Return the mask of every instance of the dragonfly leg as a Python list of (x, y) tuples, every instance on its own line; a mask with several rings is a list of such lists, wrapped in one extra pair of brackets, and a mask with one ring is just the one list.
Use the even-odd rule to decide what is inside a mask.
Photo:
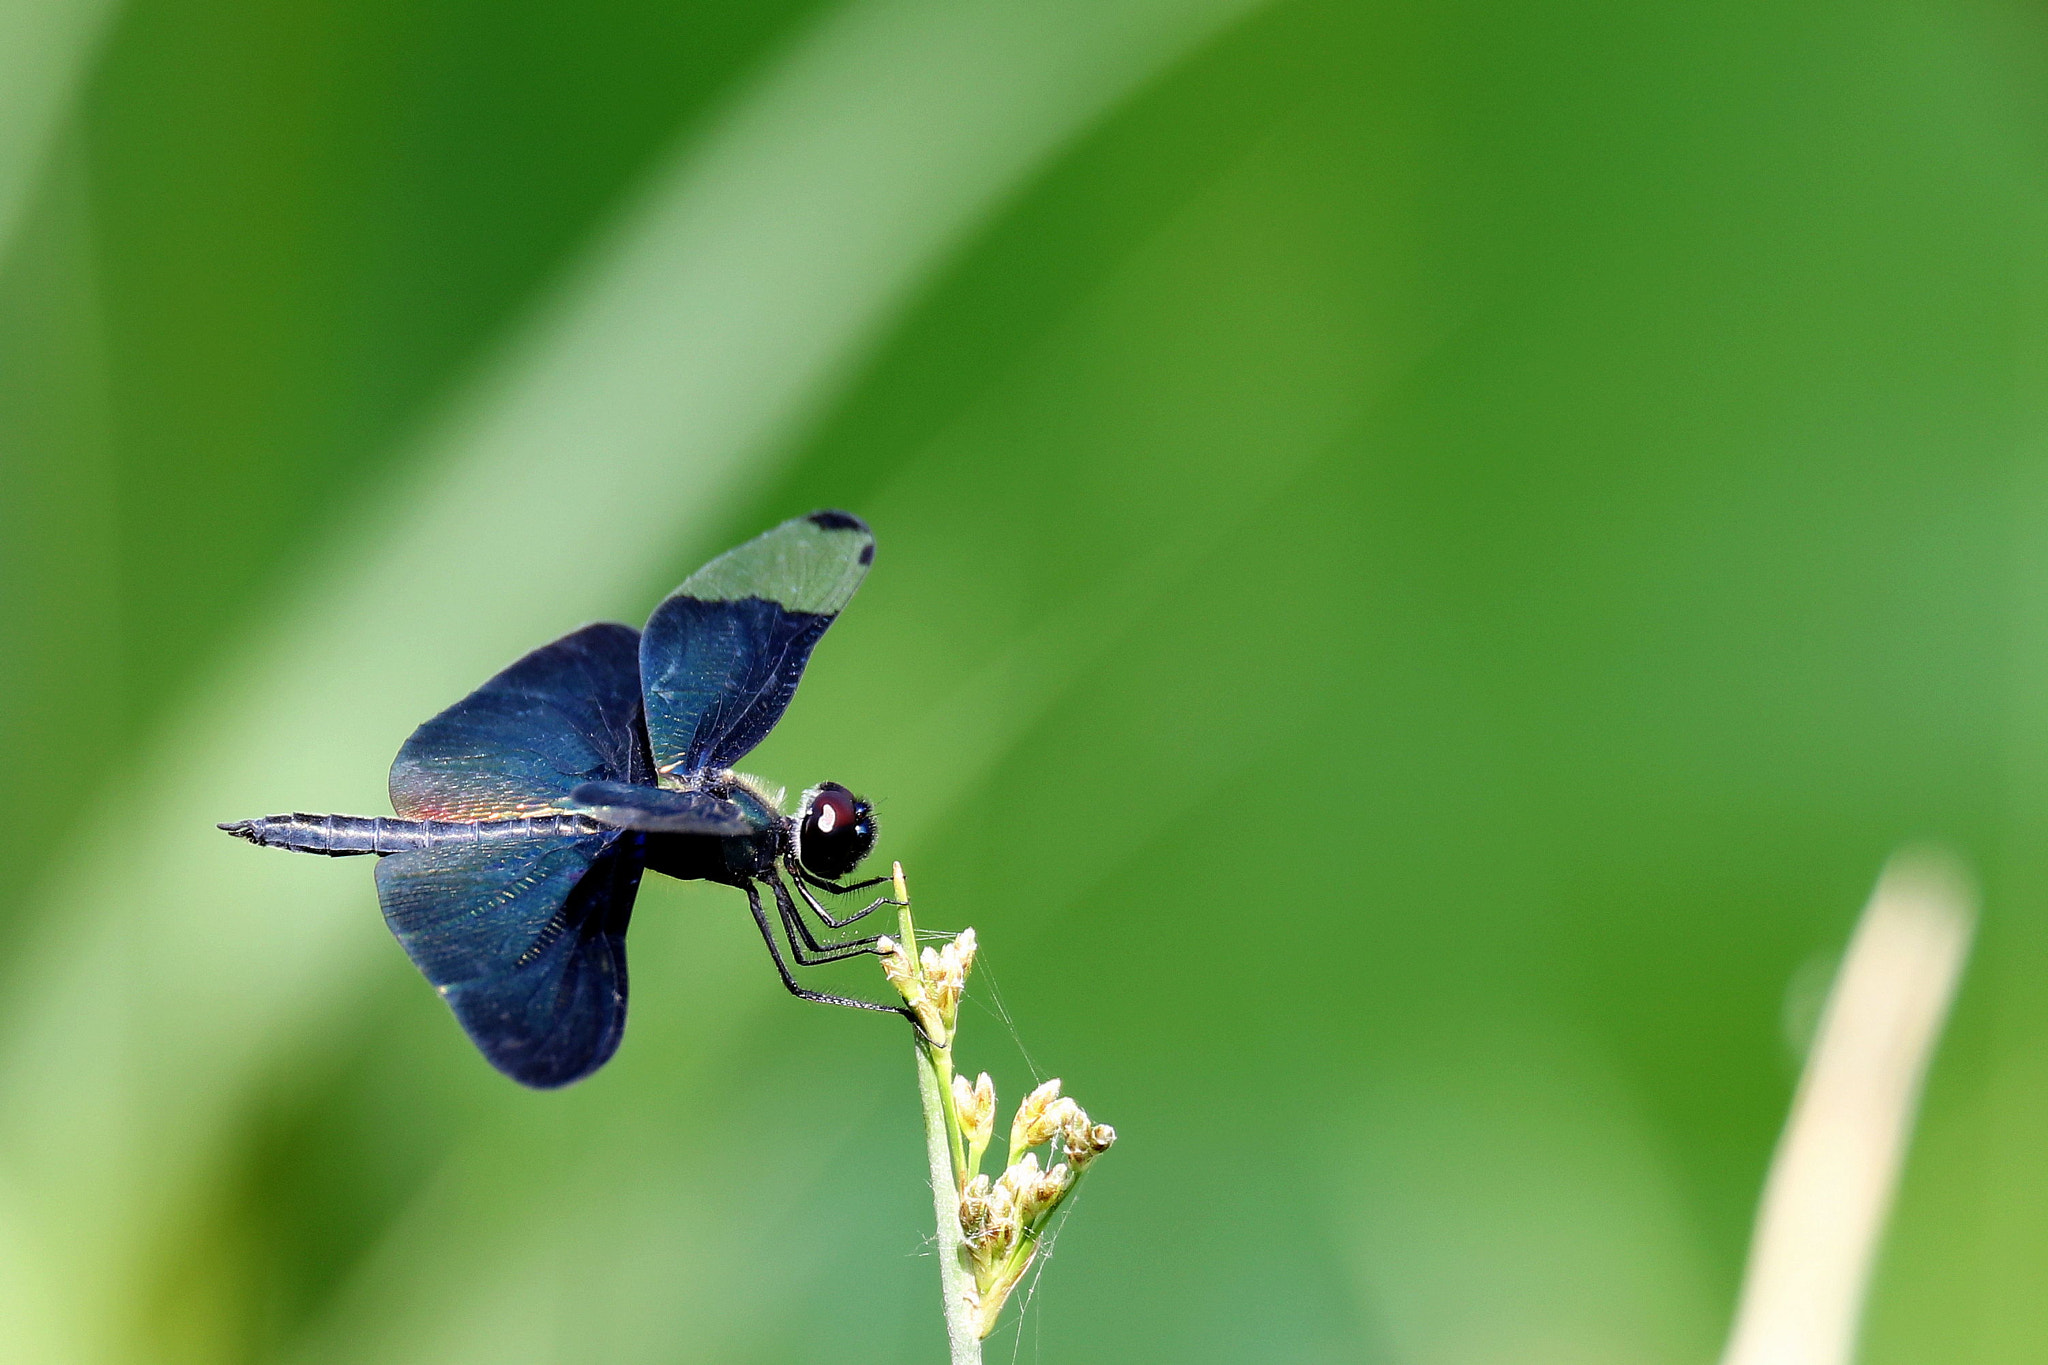
[(753, 916), (785, 988), (798, 999), (859, 1009), (908, 1015), (906, 1008), (808, 990), (797, 983), (782, 955), (780, 947), (764, 911), (757, 887), (750, 882), (744, 886)]
[(843, 895), (891, 882), (893, 877), (879, 876), (852, 883), (840, 884), (813, 874), (798, 864), (793, 863), (792, 868), (798, 879), (812, 886), (836, 895)]
[[(843, 918), (835, 917), (814, 897), (806, 883), (806, 874), (799, 873), (793, 880), (799, 893), (810, 908), (822, 922), (834, 929), (849, 927), (883, 905), (899, 905), (902, 903), (887, 897), (881, 897), (859, 910)], [(857, 887), (832, 888), (828, 885), (825, 889), (849, 892)], [(875, 884), (871, 882), (860, 885), (870, 885)]]
[(799, 966), (813, 966), (843, 960), (861, 954), (872, 953), (879, 936), (873, 936), (836, 943), (823, 943), (813, 933), (801, 915), (780, 879), (771, 875), (767, 880), (774, 893), (779, 913), (787, 933), (791, 950)]

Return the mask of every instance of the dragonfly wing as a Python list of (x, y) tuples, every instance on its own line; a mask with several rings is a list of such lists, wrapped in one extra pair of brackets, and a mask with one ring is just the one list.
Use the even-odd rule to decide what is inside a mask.
[(386, 856), (375, 869), (378, 892), (388, 925), (413, 962), (449, 1003), (463, 1029), (492, 1065), (523, 1085), (544, 1089), (566, 1085), (595, 1071), (612, 1056), (623, 1033), (627, 999), (625, 936), (643, 865), (640, 836), (602, 833), (581, 837), (439, 845)]
[(654, 765), (666, 773), (728, 768), (760, 742), (781, 717), (795, 691), (814, 646), (861, 583), (872, 560), (875, 542), (865, 523), (845, 512), (823, 511), (789, 521), (709, 562), (656, 608), (640, 641), (640, 669)]
[(574, 786), (590, 780), (652, 781), (642, 735), (637, 631), (608, 623), (587, 626), (528, 654), (416, 730), (394, 760), (389, 783), (393, 809), (408, 818), (454, 820), (506, 818), (549, 809)]

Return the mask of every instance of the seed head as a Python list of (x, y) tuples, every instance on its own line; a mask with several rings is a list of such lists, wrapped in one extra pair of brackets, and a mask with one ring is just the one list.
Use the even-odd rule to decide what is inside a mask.
[(1040, 1171), (1035, 1153), (1027, 1153), (1023, 1161), (1011, 1167), (1005, 1174), (1004, 1179), (1014, 1181), (1019, 1222), (1027, 1227), (1054, 1207), (1065, 1194), (1071, 1183), (1071, 1171), (1065, 1163), (1057, 1164), (1049, 1170)]
[(1049, 1117), (1055, 1104), (1060, 1100), (1060, 1079), (1054, 1078), (1034, 1089), (1017, 1108), (1010, 1135), (1010, 1151), (1013, 1155), (1045, 1142), (1059, 1127), (1059, 1116)]
[(1116, 1139), (1115, 1128), (1105, 1124), (1090, 1124), (1085, 1113), (1080, 1113), (1077, 1121), (1063, 1129), (1061, 1137), (1063, 1150), (1076, 1171), (1083, 1169), (1096, 1157), (1113, 1145)]
[(920, 1032), (936, 1046), (945, 1047), (950, 1043), (951, 1025), (938, 1009), (928, 988), (928, 974), (919, 970), (919, 965), (894, 938), (883, 936), (877, 942), (876, 949), (883, 972), (913, 1013)]
[(956, 1073), (952, 1078), (952, 1085), (955, 1110), (959, 1117), (963, 1135), (971, 1134), (973, 1126), (972, 1109), (974, 1099), (974, 1087), (965, 1076)]
[(990, 1197), (991, 1183), (986, 1175), (976, 1174), (962, 1190), (960, 1197), (960, 1218), (963, 1236), (970, 1245), (977, 1248), (986, 1243), (990, 1235), (994, 1214)]
[(877, 940), (876, 949), (882, 971), (889, 982), (910, 1005), (923, 994), (916, 966), (900, 944), (885, 934)]
[(1006, 1248), (1016, 1238), (1020, 1223), (1017, 1192), (1014, 1184), (999, 1180), (988, 1189), (987, 1201), (988, 1213), (983, 1245), (987, 1247)]
[(1077, 1115), (1085, 1120), (1085, 1114), (1072, 1099), (1062, 1096), (1051, 1101), (1034, 1127), (1032, 1137), (1041, 1132), (1043, 1136), (1036, 1139), (1041, 1142), (1052, 1140), (1076, 1119)]
[(1066, 1162), (1053, 1164), (1040, 1178), (1034, 1201), (1039, 1210), (1044, 1211), (1055, 1207), (1071, 1188), (1075, 1177), (1073, 1170)]
[(976, 951), (973, 930), (969, 930), (937, 949), (925, 948), (920, 958), (927, 993), (949, 1033), (956, 1024), (958, 1004)]
[(1000, 1191), (1007, 1191), (1010, 1202), (1021, 1221), (1029, 1221), (1025, 1209), (1035, 1195), (1041, 1173), (1035, 1153), (1027, 1153), (1021, 1160), (1010, 1165), (997, 1180), (995, 1188)]
[(992, 1079), (984, 1071), (971, 1087), (964, 1077), (956, 1074), (953, 1079), (955, 1105), (960, 1121), (963, 1142), (967, 1149), (967, 1164), (969, 1169), (976, 1167), (992, 1136), (995, 1095)]

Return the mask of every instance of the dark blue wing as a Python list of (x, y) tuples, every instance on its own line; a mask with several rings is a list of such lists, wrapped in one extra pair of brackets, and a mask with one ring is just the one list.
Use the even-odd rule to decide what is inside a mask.
[(640, 836), (606, 834), (441, 846), (393, 854), (379, 862), (375, 878), (387, 923), (414, 963), (449, 1003), (465, 1031), (492, 1064), (517, 1082), (540, 1089), (563, 1086), (590, 1074), (611, 1058), (623, 1033), (627, 1000), (625, 936), (643, 865)]
[(417, 819), (470, 820), (509, 818), (549, 809), (574, 786), (589, 780), (652, 782), (642, 735), (637, 632), (623, 625), (595, 623), (522, 657), (468, 696), (418, 728), (397, 754), (388, 780), (392, 803), (398, 814)]
[(686, 580), (650, 617), (640, 644), (640, 669), (654, 765), (663, 773), (728, 768), (763, 739), (785, 711), (816, 643), (861, 582), (873, 557), (874, 541), (865, 523), (845, 512), (825, 511), (792, 520), (717, 558)]
[(749, 817), (739, 804), (702, 791), (680, 791), (600, 781), (580, 784), (568, 796), (569, 807), (614, 828), (729, 837), (756, 833), (764, 826)]

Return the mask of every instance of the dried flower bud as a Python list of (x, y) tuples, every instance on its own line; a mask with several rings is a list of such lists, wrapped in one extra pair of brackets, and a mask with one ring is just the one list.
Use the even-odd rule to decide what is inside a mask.
[(1059, 1098), (1060, 1080), (1055, 1078), (1046, 1082), (1030, 1093), (1019, 1106), (1013, 1121), (1010, 1137), (1010, 1152), (1014, 1155), (1046, 1141), (1057, 1127), (1057, 1123), (1047, 1123), (1047, 1114), (1051, 1107)]
[(996, 1098), (992, 1079), (984, 1071), (970, 1087), (964, 1077), (957, 1075), (953, 1078), (955, 1104), (966, 1149), (966, 1164), (969, 1170), (976, 1168), (991, 1139)]
[(921, 1032), (936, 1046), (945, 1047), (950, 1039), (951, 1026), (934, 1005), (927, 990), (925, 978), (903, 946), (888, 936), (882, 936), (876, 945), (881, 967), (886, 977), (911, 1010)]
[(1021, 1166), (1011, 1168), (1022, 1173), (1018, 1176), (1018, 1216), (1021, 1223), (1030, 1226), (1055, 1207), (1071, 1187), (1072, 1175), (1069, 1167), (1063, 1162), (1046, 1171), (1035, 1170), (1036, 1161), (1026, 1158), (1031, 1162), (1029, 1170)]
[(1088, 1124), (1084, 1113), (1080, 1122), (1065, 1129), (1062, 1134), (1062, 1148), (1077, 1172), (1082, 1169), (1098, 1155), (1109, 1148), (1116, 1140), (1115, 1130), (1107, 1124)]
[(987, 1072), (979, 1073), (974, 1089), (974, 1111), (977, 1123), (983, 1131), (985, 1140), (987, 1132), (992, 1130), (996, 1099), (994, 1085)]
[(1028, 1222), (1030, 1217), (1027, 1210), (1035, 1196), (1041, 1173), (1035, 1153), (1026, 1153), (1022, 1160), (1011, 1165), (1004, 1171), (995, 1184), (995, 1190), (1007, 1193), (1010, 1204), (1020, 1222)]
[(958, 937), (936, 949), (924, 948), (921, 959), (926, 992), (949, 1032), (955, 1027), (957, 1008), (975, 952), (973, 930), (966, 930)]
[(987, 1197), (988, 1216), (982, 1246), (986, 1248), (1005, 1249), (1014, 1241), (1020, 1229), (1020, 1223), (1017, 1191), (1014, 1185), (999, 1181), (990, 1187)]
[(988, 1236), (974, 1247), (973, 1256), (982, 1309), (976, 1333), (985, 1338), (1007, 1298), (1034, 1259), (1039, 1245), (1034, 1231), (1074, 1187), (1074, 1171), (1064, 1162), (1042, 1171), (1036, 1152), (1026, 1151), (989, 1189), (989, 1205), (998, 1211)]
[(935, 1047), (942, 1049), (950, 1046), (952, 1029), (929, 999), (920, 999), (912, 1005), (919, 1031)]
[(948, 971), (948, 964), (942, 958), (939, 971), (928, 978), (927, 992), (932, 1004), (950, 1031), (957, 1019), (957, 1008), (961, 993), (961, 984), (957, 972)]
[(1041, 1177), (1036, 1195), (1036, 1202), (1041, 1210), (1049, 1210), (1057, 1205), (1072, 1188), (1075, 1175), (1068, 1163), (1061, 1162), (1054, 1165)]
[(1033, 1143), (1051, 1141), (1076, 1121), (1085, 1122), (1086, 1115), (1072, 1099), (1061, 1095), (1050, 1103), (1032, 1128)]
[(987, 1176), (977, 1174), (963, 1189), (960, 1196), (959, 1212), (963, 1236), (970, 1245), (977, 1248), (988, 1241), (993, 1223), (993, 1212), (990, 1196), (991, 1184)]
[(908, 1003), (912, 1004), (923, 994), (918, 974), (902, 945), (886, 935), (877, 940), (876, 949), (881, 968), (889, 982)]

